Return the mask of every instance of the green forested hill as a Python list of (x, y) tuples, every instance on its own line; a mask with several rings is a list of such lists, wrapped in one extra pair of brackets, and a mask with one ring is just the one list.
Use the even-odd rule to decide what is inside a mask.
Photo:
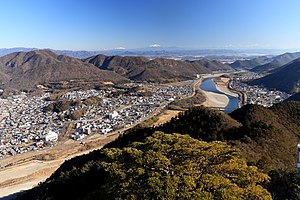
[(152, 136), (148, 137), (142, 142), (136, 142), (124, 148), (107, 148), (102, 151), (93, 160), (87, 161), (82, 167), (74, 167), (70, 170), (62, 172), (56, 178), (55, 175), (30, 193), (22, 198), (29, 199), (33, 197), (36, 199), (271, 199), (271, 194), (260, 185), (268, 182), (269, 178), (266, 174), (259, 172), (257, 168), (246, 164), (246, 161), (240, 158), (239, 152), (222, 142), (213, 142), (209, 143), (192, 138), (188, 135), (172, 134), (166, 134), (162, 132), (155, 132)]
[[(270, 198), (269, 194), (265, 189), (269, 190), (274, 199), (298, 199), (300, 195), (300, 176), (295, 174), (296, 154), (296, 146), (299, 141), (299, 122), (300, 102), (291, 101), (278, 104), (270, 108), (254, 105), (247, 105), (235, 111), (229, 115), (203, 107), (193, 108), (178, 116), (162, 126), (154, 128), (145, 128), (137, 127), (120, 136), (117, 140), (107, 145), (103, 150), (95, 151), (89, 154), (77, 157), (65, 162), (47, 181), (26, 193), (20, 199), (76, 199), (150, 199), (156, 198), (161, 199), (194, 199), (198, 197), (209, 199), (228, 199), (229, 196), (238, 199), (266, 199)], [(280, 187), (290, 192), (282, 194)], [(269, 179), (262, 171), (269, 174), (271, 178), (268, 184)], [(257, 167), (248, 167), (253, 164)], [(182, 198), (176, 197), (177, 193)], [(248, 162), (247, 166), (244, 159)], [(215, 142), (219, 140), (224, 142)]]
[(242, 123), (244, 125), (238, 130), (240, 139), (231, 141), (234, 145), (241, 149), (245, 158), (250, 162), (257, 163), (262, 168), (266, 170), (277, 169), (286, 169), (291, 170), (295, 169), (296, 161), (296, 146), (299, 141), (299, 135), (298, 131), (300, 127), (297, 121), (294, 121), (296, 114), (288, 111), (288, 110), (293, 109), (298, 114), (300, 110), (300, 102), (292, 102), (292, 103), (276, 105), (270, 108), (266, 108), (258, 105), (247, 105), (231, 113), (231, 117)]

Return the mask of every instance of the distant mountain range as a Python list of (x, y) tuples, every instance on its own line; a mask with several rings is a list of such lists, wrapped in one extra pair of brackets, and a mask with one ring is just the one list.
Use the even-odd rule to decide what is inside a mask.
[(297, 92), (300, 90), (300, 59), (297, 59), (281, 67), (277, 70), (276, 70), (272, 73), (264, 77), (254, 80), (249, 83), (252, 85), (262, 85), (269, 88), (276, 88), (276, 89), (290, 93)]
[(229, 65), (232, 67), (236, 69), (247, 69), (254, 72), (259, 72), (259, 73), (263, 72), (266, 73), (271, 72), (275, 70), (292, 61), (296, 59), (300, 58), (300, 52), (296, 52), (294, 53), (285, 53), (277, 56), (271, 57), (262, 56), (247, 60), (238, 60), (231, 64)]
[(137, 56), (139, 57), (134, 56), (128, 57), (130, 56), (121, 57), (123, 56), (106, 56), (99, 54), (101, 55), (94, 56), (87, 59), (83, 59), (84, 62), (93, 64), (99, 68), (103, 70), (111, 70), (129, 79), (134, 80), (142, 81), (165, 82), (170, 82), (191, 79), (195, 78), (195, 74), (209, 73), (213, 71), (233, 70), (230, 66), (217, 61), (200, 60), (194, 61), (185, 61), (170, 59), (162, 58), (158, 58), (151, 60), (145, 57)]
[(264, 56), (248, 60), (238, 60), (230, 64), (230, 66), (236, 69), (246, 69), (258, 73), (264, 73), (268, 75), (259, 79), (254, 80), (249, 83), (252, 85), (261, 85), (265, 87), (279, 90), (284, 91), (288, 93), (293, 93), (299, 91), (300, 85), (300, 52), (296, 52), (294, 53), (286, 53), (276, 56), (272, 57), (268, 57)]
[[(20, 50), (22, 52), (12, 53), (0, 58), (0, 80), (2, 84), (1, 88), (24, 89), (32, 89), (38, 84), (56, 81), (79, 79), (90, 79), (95, 78), (100, 81), (111, 81), (117, 83), (131, 80), (134, 81), (147, 81), (164, 83), (194, 79), (196, 74), (210, 73), (216, 71), (222, 71), (235, 70), (231, 67), (238, 68), (251, 68), (251, 64), (257, 64), (268, 63), (254, 68), (252, 70), (260, 68), (272, 74), (257, 80), (252, 81), (250, 84), (264, 85), (265, 87), (274, 88), (291, 93), (299, 91), (299, 72), (300, 60), (290, 62), (290, 60), (295, 58), (300, 57), (300, 53), (288, 53), (277, 56), (271, 58), (263, 56), (250, 60), (245, 60), (237, 61), (230, 66), (221, 62), (204, 59), (196, 60), (182, 60), (163, 58), (158, 58), (152, 59), (142, 56), (109, 56), (101, 54), (82, 59), (75, 58), (70, 56), (60, 55), (49, 50), (34, 50), (27, 52), (28, 49), (20, 48), (4, 51), (6, 52)], [(58, 51), (65, 54), (77, 53), (77, 56), (88, 55), (95, 52), (88, 52)], [(261, 66), (274, 66), (269, 68), (264, 68)], [(282, 63), (290, 63), (282, 66)]]
[(1, 88), (20, 89), (33, 89), (36, 85), (49, 82), (78, 79), (83, 80), (96, 79), (100, 81), (110, 81), (116, 83), (132, 80), (137, 81), (168, 82), (194, 79), (196, 74), (207, 73), (215, 71), (233, 70), (230, 66), (217, 61), (200, 60), (196, 61), (183, 61), (171, 59), (159, 58), (151, 60), (145, 57), (113, 56), (106, 56), (102, 54), (85, 59), (79, 59), (63, 55), (59, 55), (49, 50), (33, 50), (35, 51), (11, 53), (0, 58), (0, 80), (2, 84)]
[(295, 52), (297, 53), (287, 53), (277, 56), (273, 57), (271, 62), (254, 67), (251, 71), (256, 72), (269, 72), (276, 69), (281, 67), (286, 64), (296, 59), (300, 58), (300, 52)]
[(4, 48), (0, 49), (0, 57), (3, 56), (13, 53), (18, 52), (27, 52), (35, 50), (39, 50), (36, 48), (28, 48), (19, 47), (15, 48)]
[[(58, 54), (70, 56), (78, 58), (86, 58), (100, 54), (110, 55), (129, 56), (144, 56), (150, 58), (159, 58), (157, 57), (171, 58), (190, 59), (194, 60), (202, 58), (207, 58), (212, 59), (219, 58), (228, 58), (233, 59), (246, 58), (244, 57), (251, 58), (256, 57), (262, 55), (278, 55), (289, 50), (277, 49), (250, 49), (246, 50), (230, 49), (191, 49), (176, 47), (164, 47), (157, 45), (152, 45), (152, 46), (144, 48), (129, 49), (121, 48), (111, 49), (92, 51), (80, 51), (64, 50), (60, 50), (48, 49)], [(34, 50), (39, 50), (36, 48), (26, 48), (21, 47), (17, 48), (12, 48), (0, 49), (0, 57), (11, 53), (18, 52), (28, 52)]]
[(230, 64), (230, 66), (236, 69), (252, 69), (253, 67), (261, 65), (266, 64), (272, 61), (272, 58), (270, 58), (266, 56), (261, 56), (259, 57), (247, 60), (238, 60)]

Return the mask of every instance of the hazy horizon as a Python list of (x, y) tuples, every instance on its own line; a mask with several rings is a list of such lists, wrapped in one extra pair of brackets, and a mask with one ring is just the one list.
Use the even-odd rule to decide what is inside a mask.
[(230, 0), (226, 1), (218, 0), (202, 0), (194, 1), (172, 0), (147, 0), (143, 1), (133, 0), (124, 1), (110, 0), (79, 0), (75, 1), (67, 0), (47, 0), (43, 1), (35, 0), (24, 1), (20, 0), (0, 1), (0, 24), (2, 28), (0, 35), (0, 48), (10, 48), (17, 47), (65, 50), (84, 50), (88, 51), (110, 49), (132, 49), (150, 47), (176, 47), (192, 49), (300, 49), (300, 43), (300, 27), (296, 27), (297, 21), (300, 17), (298, 10), (300, 2), (296, 0)]

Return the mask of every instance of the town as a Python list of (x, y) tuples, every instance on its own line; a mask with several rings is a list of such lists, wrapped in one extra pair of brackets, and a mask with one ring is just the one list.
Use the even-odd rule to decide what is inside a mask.
[(244, 95), (244, 104), (256, 104), (261, 105), (267, 107), (269, 107), (276, 103), (278, 103), (289, 97), (290, 95), (284, 92), (277, 90), (270, 90), (266, 88), (259, 86), (255, 85), (253, 86), (247, 84), (247, 81), (254, 79), (256, 79), (262, 77), (262, 75), (260, 74), (255, 73), (251, 72), (246, 72), (248, 73), (243, 73), (234, 75), (229, 86), (232, 89), (236, 91), (242, 92)]
[[(123, 88), (113, 87), (97, 90), (73, 91), (67, 92), (58, 99), (64, 101), (76, 100), (82, 101), (91, 97), (96, 97), (101, 100), (97, 104), (89, 105), (71, 106), (70, 109), (60, 112), (45, 111), (45, 108), (50, 105), (54, 101), (49, 101), (50, 93), (31, 97), (25, 93), (11, 96), (5, 99), (0, 99), (0, 158), (11, 155), (20, 154), (30, 151), (37, 151), (52, 147), (58, 144), (58, 141), (61, 136), (66, 124), (72, 123), (74, 126), (72, 134), (68, 137), (74, 140), (80, 140), (92, 134), (106, 134), (126, 128), (132, 127), (134, 125), (157, 114), (172, 101), (191, 96), (194, 92), (193, 81), (188, 81), (175, 85), (164, 85), (145, 83), (133, 83), (125, 84)], [(83, 106), (86, 111), (79, 119), (71, 119), (60, 117), (77, 110), (82, 109)], [(129, 90), (125, 88), (140, 88), (137, 90)]]
[[(103, 89), (82, 90), (65, 92), (57, 101), (77, 101), (81, 102), (92, 97), (97, 97), (99, 101), (95, 104), (87, 105), (82, 104), (78, 105), (72, 105), (69, 109), (59, 112), (46, 111), (44, 110), (55, 101), (49, 101), (50, 93), (31, 97), (24, 92), (18, 95), (9, 96), (5, 99), (0, 99), (0, 158), (11, 155), (20, 154), (30, 151), (38, 151), (52, 147), (58, 144), (59, 140), (66, 131), (66, 125), (72, 124), (71, 134), (66, 138), (78, 141), (94, 134), (100, 134), (104, 135), (114, 132), (121, 132), (121, 130), (129, 128), (153, 116), (158, 114), (170, 103), (176, 100), (192, 96), (194, 92), (194, 81), (187, 81), (172, 85), (166, 85), (147, 83), (129, 83), (125, 84), (121, 87), (110, 87)], [(250, 73), (242, 73), (233, 75), (229, 85), (230, 89), (244, 93), (244, 104), (256, 104), (268, 107), (289, 97), (289, 94), (279, 91), (269, 90), (263, 87), (246, 85), (246, 82), (254, 78), (258, 78), (258, 74)], [(62, 117), (83, 109), (86, 111), (77, 119), (73, 119)]]

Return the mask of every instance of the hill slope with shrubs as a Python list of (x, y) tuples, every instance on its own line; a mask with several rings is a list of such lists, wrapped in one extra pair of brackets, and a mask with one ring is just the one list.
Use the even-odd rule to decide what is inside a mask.
[[(298, 199), (300, 193), (299, 186), (300, 180), (298, 175), (292, 178), (291, 174), (295, 173), (295, 166), (297, 158), (296, 151), (296, 146), (299, 141), (299, 131), (300, 102), (291, 101), (278, 104), (270, 108), (254, 105), (247, 105), (235, 111), (229, 115), (203, 107), (192, 108), (174, 118), (170, 122), (158, 127), (136, 127), (123, 134), (115, 141), (106, 145), (102, 150), (98, 150), (86, 155), (80, 156), (67, 161), (49, 178), (43, 183), (21, 196), (20, 199), (60, 199), (64, 198), (79, 199), (117, 199), (130, 198), (134, 199), (175, 198), (179, 195), (183, 198), (204, 198), (208, 199), (232, 197), (238, 199), (270, 199), (270, 192), (274, 199), (281, 198)], [(278, 188), (283, 187), (292, 193), (286, 194), (282, 193)]]

